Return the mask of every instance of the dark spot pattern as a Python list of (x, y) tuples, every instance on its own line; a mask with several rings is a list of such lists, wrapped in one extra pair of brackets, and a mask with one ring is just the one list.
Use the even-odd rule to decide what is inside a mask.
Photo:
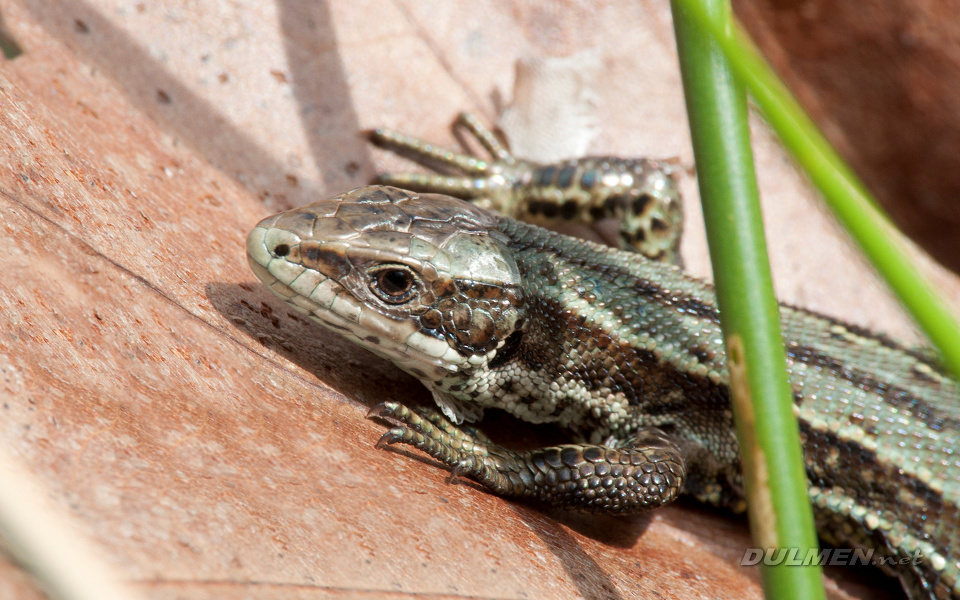
[(561, 189), (566, 189), (570, 188), (576, 171), (575, 165), (565, 165), (560, 171), (557, 180), (557, 186)]
[(566, 220), (572, 220), (578, 216), (579, 212), (579, 207), (576, 201), (571, 199), (564, 202), (561, 207), (560, 212), (562, 218)]
[(633, 213), (638, 216), (644, 213), (654, 200), (654, 197), (648, 193), (642, 193), (633, 201), (632, 206)]
[(548, 186), (552, 185), (558, 169), (554, 166), (547, 166), (549, 167), (544, 167), (538, 170), (534, 178), (536, 184), (542, 186)]
[[(489, 364), (489, 369), (497, 369), (508, 362), (515, 357), (521, 346), (524, 333), (520, 330), (516, 330), (508, 336), (503, 347), (498, 350), (494, 358)], [(508, 390), (504, 385), (504, 391), (509, 393), (513, 387), (511, 382)]]
[(318, 242), (311, 240), (306, 240), (300, 243), (300, 262), (306, 267), (317, 271), (336, 280), (340, 280), (353, 270), (353, 266), (348, 257), (340, 251), (322, 247)]
[(597, 183), (598, 179), (598, 174), (596, 170), (597, 169), (589, 168), (582, 173), (580, 180), (580, 185), (584, 190), (588, 191), (592, 190)]

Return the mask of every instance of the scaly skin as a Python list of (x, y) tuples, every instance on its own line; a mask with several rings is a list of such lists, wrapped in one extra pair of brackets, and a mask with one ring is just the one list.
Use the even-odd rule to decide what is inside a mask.
[[(543, 230), (443, 195), (418, 195), (389, 187), (371, 186), (266, 219), (251, 232), (246, 243), (252, 269), (272, 291), (315, 320), (394, 362), (430, 387), (443, 413), (387, 403), (371, 412), (394, 424), (380, 442), (412, 444), (498, 493), (534, 497), (562, 507), (622, 514), (658, 507), (683, 492), (713, 504), (743, 510), (743, 488), (729, 399), (729, 379), (713, 288), (672, 266)], [(960, 493), (960, 387), (925, 355), (829, 318), (784, 306), (781, 317), (818, 530), (824, 539), (839, 546), (875, 550), (874, 558), (920, 559), (890, 568), (913, 598), (960, 598), (960, 533), (957, 504)], [(510, 451), (462, 430), (457, 424), (479, 419), (485, 407), (497, 407), (533, 423), (554, 422), (569, 430), (575, 444), (526, 452)]]
[(546, 165), (518, 159), (502, 146), (494, 135), (470, 114), (462, 112), (455, 125), (464, 128), (478, 140), (495, 160), (490, 161), (455, 153), (401, 133), (383, 129), (374, 130), (370, 136), (375, 143), (424, 163), (466, 174), (457, 176), (413, 173), (385, 174), (378, 178), (379, 183), (417, 191), (441, 193), (472, 200), (477, 205), (523, 221), (547, 226), (563, 222), (594, 223), (603, 219), (615, 219), (619, 224), (619, 247), (639, 252), (650, 258), (680, 264), (678, 248), (682, 230), (682, 206), (672, 167), (664, 161), (610, 157), (587, 157)]

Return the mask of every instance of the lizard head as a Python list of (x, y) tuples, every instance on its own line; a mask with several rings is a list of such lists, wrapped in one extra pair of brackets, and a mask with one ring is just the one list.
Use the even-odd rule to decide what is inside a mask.
[(524, 298), (520, 285), (520, 273), (495, 216), (461, 200), (437, 194), (416, 194), (391, 187), (368, 186), (261, 220), (247, 238), (248, 260), (255, 274), (272, 292), (316, 321), (380, 355), (429, 384), (435, 384), (448, 377), (461, 376), (488, 365), (523, 326)]

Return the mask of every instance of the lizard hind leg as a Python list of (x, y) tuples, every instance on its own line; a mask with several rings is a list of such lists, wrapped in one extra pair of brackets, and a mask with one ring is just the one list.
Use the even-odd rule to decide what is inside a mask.
[(485, 159), (467, 154), (461, 154), (396, 131), (380, 128), (370, 132), (370, 140), (377, 145), (406, 157), (438, 172), (429, 174), (408, 172), (380, 174), (377, 179), (378, 183), (420, 192), (442, 193), (473, 201), (484, 208), (512, 214), (511, 208), (515, 202), (513, 189), (532, 173), (532, 166), (516, 159), (488, 128), (469, 113), (461, 113), (454, 125), (454, 133), (463, 128), (476, 139), (490, 155), (492, 159)]
[(512, 450), (486, 440), (482, 441), (451, 423), (436, 410), (420, 408), (414, 410), (393, 401), (372, 408), (369, 416), (381, 418), (395, 425), (378, 441), (378, 446), (401, 443), (414, 446), (450, 467), (455, 477), (468, 476), (499, 495), (533, 498), (556, 507), (606, 514), (631, 514), (656, 508), (674, 500), (683, 486), (684, 466), (681, 450), (660, 430), (653, 428), (642, 429), (635, 436), (612, 447), (582, 444), (554, 446), (527, 451)]
[(393, 130), (378, 128), (370, 133), (370, 138), (376, 145), (390, 150), (432, 168), (439, 166), (443, 169), (463, 173), (459, 175), (411, 173), (387, 173), (379, 175), (377, 179), (378, 183), (416, 191), (442, 193), (464, 198), (471, 198), (482, 194), (486, 176), (490, 168), (490, 162), (470, 155), (460, 154)]

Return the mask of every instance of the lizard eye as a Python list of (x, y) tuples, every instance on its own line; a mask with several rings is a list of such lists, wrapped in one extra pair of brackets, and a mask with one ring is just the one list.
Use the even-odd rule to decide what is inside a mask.
[(417, 279), (413, 272), (407, 268), (396, 265), (389, 265), (373, 272), (372, 291), (382, 300), (391, 304), (401, 304), (413, 298), (416, 287)]

